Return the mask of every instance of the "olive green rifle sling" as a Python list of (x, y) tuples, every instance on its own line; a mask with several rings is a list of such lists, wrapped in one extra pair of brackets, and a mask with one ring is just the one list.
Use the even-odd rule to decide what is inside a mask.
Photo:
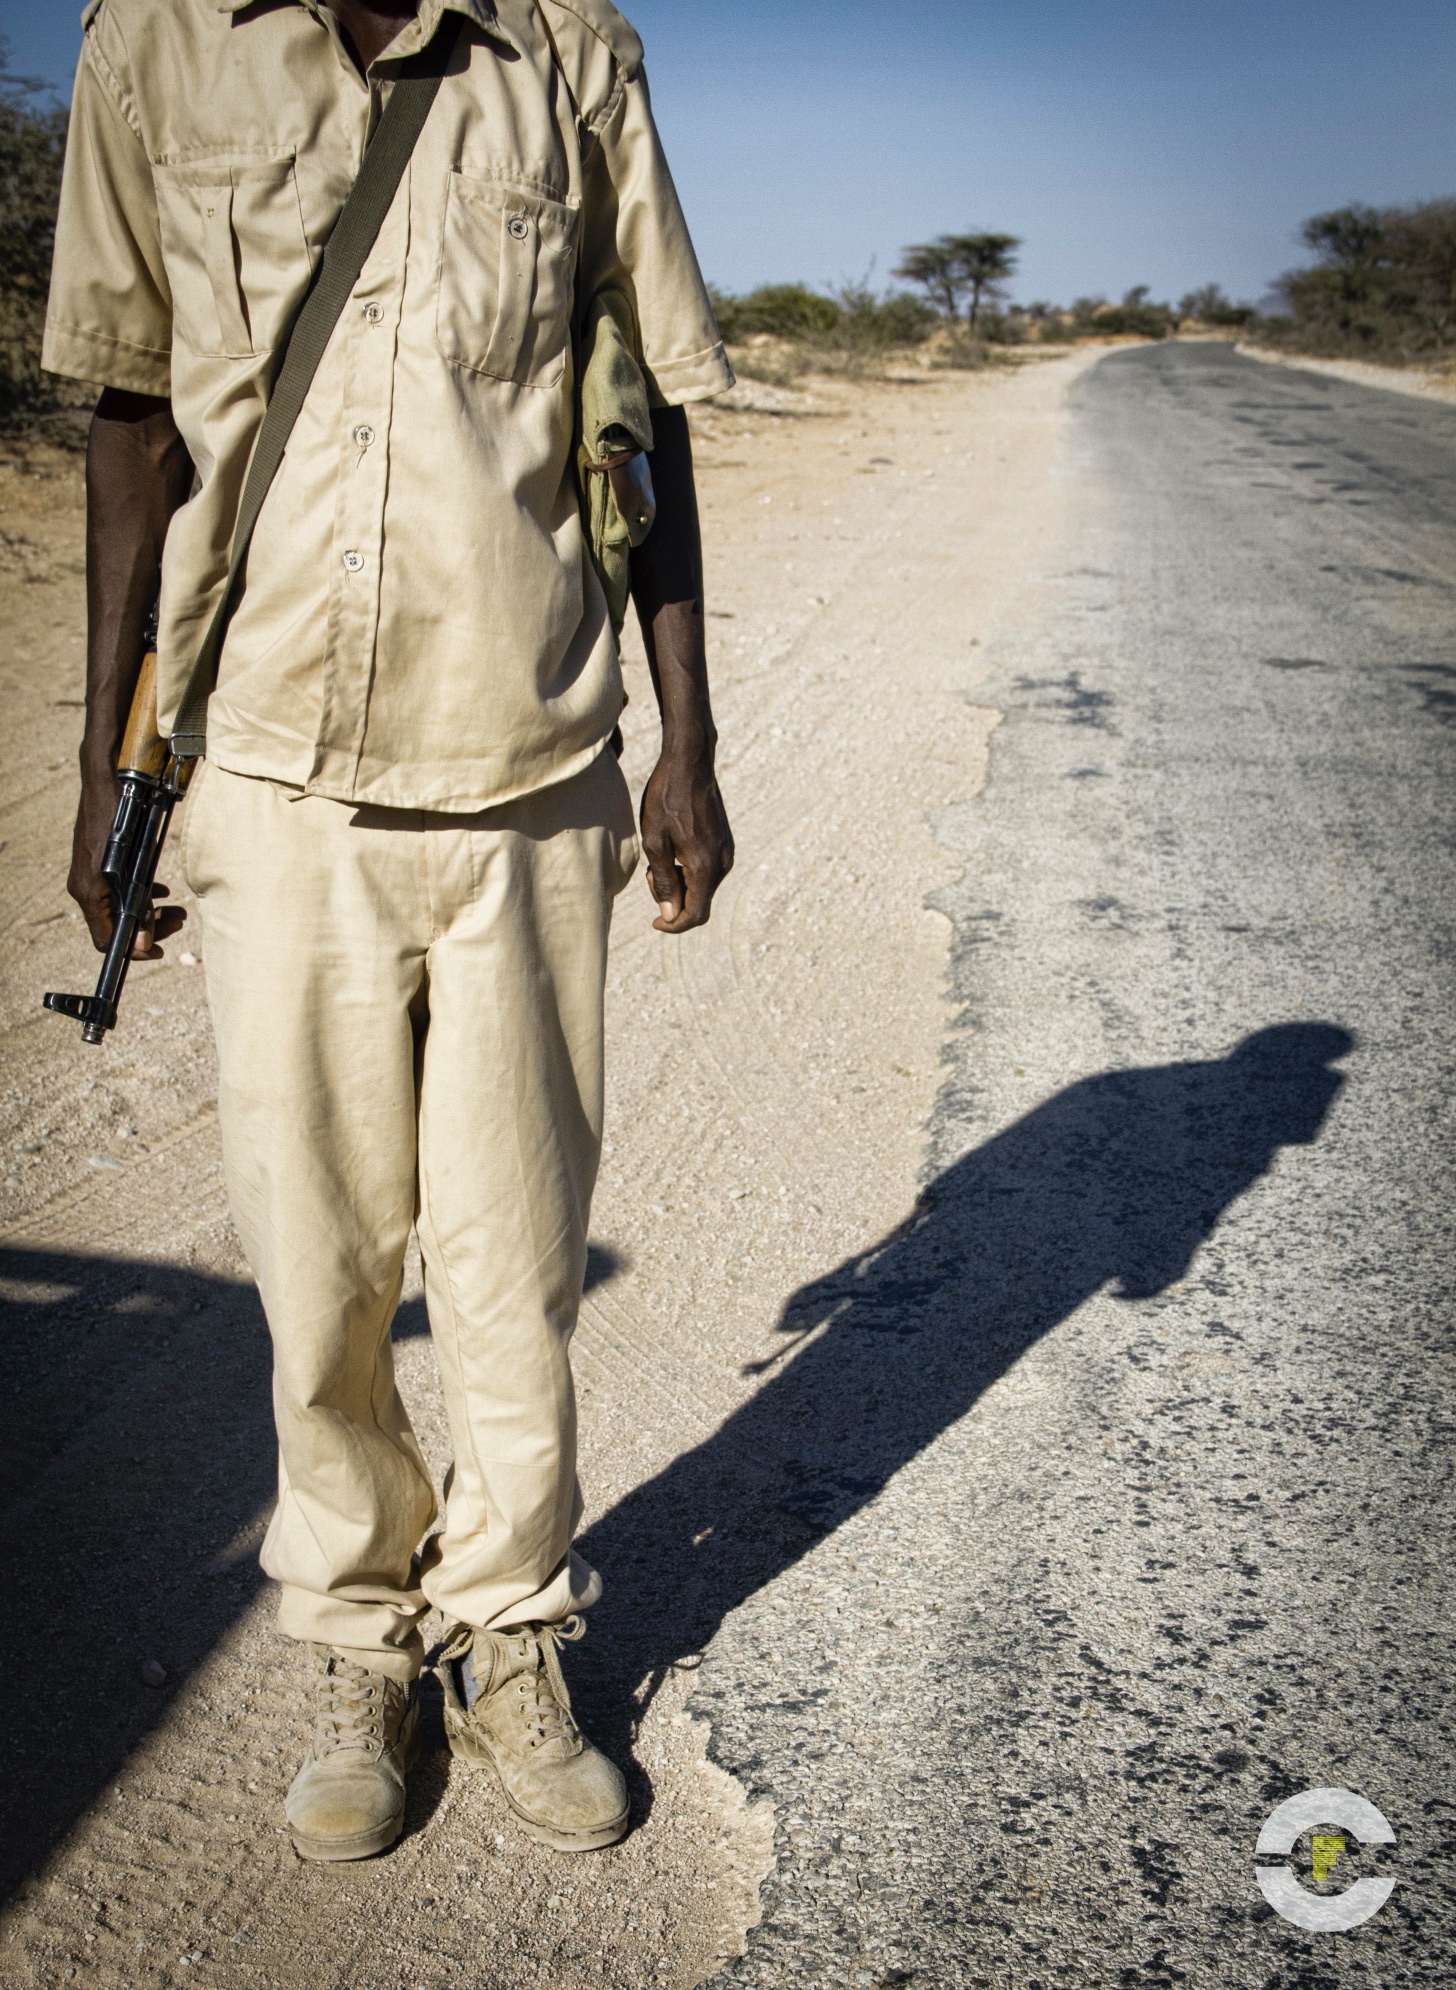
[(179, 760), (194, 759), (205, 753), (207, 706), (216, 681), (221, 650), (257, 520), (327, 345), (382, 226), (440, 86), (463, 21), (455, 13), (445, 21), (429, 46), (402, 66), (368, 147), (359, 173), (335, 224), (314, 280), (289, 334), (285, 356), (252, 453), (233, 535), (226, 583), (185, 688), (171, 735), (171, 750)]

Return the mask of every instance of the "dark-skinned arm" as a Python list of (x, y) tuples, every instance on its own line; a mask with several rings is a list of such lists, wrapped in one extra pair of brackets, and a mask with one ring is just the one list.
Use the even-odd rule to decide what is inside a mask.
[(631, 556), (631, 586), (662, 721), (662, 751), (644, 792), (641, 809), (642, 844), (649, 863), (648, 881), (659, 910), (654, 929), (677, 934), (706, 923), (714, 893), (734, 862), (734, 844), (713, 767), (717, 738), (710, 707), (704, 627), (701, 539), (687, 415), (680, 406), (653, 410), (654, 449), (649, 457), (657, 505), (656, 523)]
[[(113, 894), (99, 869), (121, 789), (115, 766), (138, 677), (146, 618), (157, 597), (163, 547), (170, 519), (190, 495), (194, 468), (166, 400), (106, 388), (92, 417), (87, 454), (87, 673), (85, 726), (80, 754), (81, 796), (75, 827), (68, 891), (81, 909), (97, 949), (105, 950), (112, 930)], [(160, 909), (138, 936), (133, 957), (158, 957), (160, 940), (179, 930), (186, 916), (181, 908)], [(157, 885), (153, 896), (167, 897), (166, 886)]]

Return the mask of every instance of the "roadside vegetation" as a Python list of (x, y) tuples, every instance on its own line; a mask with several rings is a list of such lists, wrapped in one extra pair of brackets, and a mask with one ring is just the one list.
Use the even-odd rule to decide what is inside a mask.
[(1172, 302), (1155, 300), (1143, 284), (1116, 300), (1086, 295), (1063, 307), (1047, 301), (1008, 303), (1005, 290), (1017, 267), (1018, 237), (996, 233), (948, 235), (906, 248), (893, 276), (914, 289), (875, 292), (869, 281), (820, 292), (800, 283), (767, 286), (741, 296), (714, 293), (719, 321), (741, 372), (783, 382), (808, 370), (857, 370), (894, 361), (930, 366), (977, 367), (1013, 359), (1013, 348), (1063, 347), (1081, 340), (1119, 338), (1164, 339), (1180, 333), (1232, 333), (1293, 353), (1360, 357), (1391, 363), (1456, 361), (1456, 198), (1405, 208), (1374, 209), (1356, 206), (1313, 217), (1302, 226), (1301, 237), (1317, 258), (1312, 266), (1287, 273), (1274, 288), (1281, 309), (1264, 314), (1209, 283)]
[[(1043, 301), (1023, 305), (1004, 301), (1004, 278), (982, 283), (978, 292), (952, 293), (943, 275), (920, 277), (926, 295), (892, 289), (876, 292), (869, 280), (820, 291), (798, 283), (765, 286), (743, 295), (712, 292), (719, 325), (739, 373), (783, 384), (808, 371), (850, 372), (883, 371), (888, 364), (967, 369), (1017, 362), (1016, 348), (1064, 349), (1077, 341), (1116, 338), (1164, 339), (1180, 331), (1231, 330), (1248, 325), (1256, 316), (1251, 306), (1232, 304), (1215, 284), (1188, 295), (1175, 305), (1150, 300), (1148, 286), (1137, 286), (1115, 302), (1096, 296), (1080, 298), (1066, 308)], [(895, 274), (903, 279), (920, 252), (912, 249)]]
[(0, 424), (10, 425), (57, 406), (63, 398), (56, 382), (43, 375), (40, 366), (41, 342), (66, 133), (66, 113), (37, 80), (15, 76), (10, 68), (8, 45), (0, 37)]
[(1252, 330), (1259, 341), (1300, 353), (1411, 363), (1456, 360), (1456, 199), (1447, 198), (1414, 206), (1377, 209), (1355, 205), (1313, 217), (1303, 225), (1302, 238), (1316, 259), (1312, 266), (1287, 273), (1276, 287), (1284, 310), (1259, 320)]
[(1080, 340), (1130, 337), (1162, 340), (1181, 330), (1237, 330), (1255, 320), (1253, 306), (1231, 302), (1217, 285), (1207, 285), (1172, 304), (1151, 300), (1148, 285), (1133, 287), (1117, 302), (1101, 296), (1081, 297), (1065, 308), (1042, 300), (1024, 305), (1007, 301), (1006, 289), (1017, 268), (1020, 238), (1004, 232), (945, 235), (905, 249), (893, 277), (915, 288), (876, 292), (870, 280), (820, 291), (798, 283), (765, 286), (743, 295), (713, 293), (719, 323), (740, 372), (782, 384), (807, 371), (879, 371), (892, 362), (930, 367), (974, 368), (1014, 360), (1013, 347), (1065, 347)]

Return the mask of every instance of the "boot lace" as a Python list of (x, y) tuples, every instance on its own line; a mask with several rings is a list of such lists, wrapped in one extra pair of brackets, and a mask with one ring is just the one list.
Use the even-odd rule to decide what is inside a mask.
[(321, 1757), (349, 1749), (379, 1754), (385, 1747), (385, 1680), (336, 1651), (321, 1648), (314, 1752)]
[[(560, 1664), (560, 1646), (580, 1640), (587, 1627), (579, 1614), (558, 1623), (529, 1625), (519, 1630), (490, 1634), (502, 1639), (515, 1658), (527, 1660), (527, 1668), (513, 1674), (489, 1698), (508, 1695), (526, 1730), (526, 1745), (533, 1750), (555, 1739), (576, 1740), (579, 1734)], [(475, 1632), (461, 1625), (445, 1651), (445, 1658), (461, 1658), (473, 1648)], [(483, 1706), (486, 1696), (483, 1692), (476, 1706)]]

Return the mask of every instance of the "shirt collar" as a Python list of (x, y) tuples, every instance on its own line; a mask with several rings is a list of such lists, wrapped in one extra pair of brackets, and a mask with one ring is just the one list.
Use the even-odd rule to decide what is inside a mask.
[[(402, 59), (424, 47), (433, 36), (445, 11), (455, 11), (465, 16), (493, 38), (515, 49), (518, 45), (501, 24), (491, 0), (420, 0), (419, 13), (392, 45), (388, 60)], [(235, 14), (254, 4), (257, 0), (213, 0), (218, 12)], [(310, 12), (316, 15), (321, 11), (323, 0), (297, 0)]]

